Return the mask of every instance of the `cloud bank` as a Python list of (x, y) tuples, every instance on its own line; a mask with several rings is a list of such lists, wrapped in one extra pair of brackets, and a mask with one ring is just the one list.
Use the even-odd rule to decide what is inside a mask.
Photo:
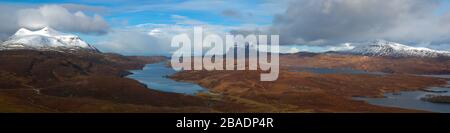
[(236, 27), (229, 27), (217, 25), (210, 25), (200, 21), (190, 19), (184, 16), (179, 16), (177, 15), (172, 18), (177, 21), (175, 24), (156, 24), (150, 23), (130, 26), (123, 28), (113, 29), (104, 37), (102, 37), (102, 40), (96, 43), (95, 42), (95, 46), (103, 51), (108, 52), (116, 52), (127, 55), (162, 55), (169, 56), (178, 48), (170, 47), (172, 37), (181, 34), (187, 34), (193, 40), (193, 30), (194, 26), (203, 27), (203, 35), (206, 36), (210, 34), (216, 34), (221, 36), (225, 36), (229, 28), (238, 28)]
[[(118, 1), (113, 5), (121, 5), (113, 8), (71, 4), (47, 5), (42, 6), (12, 5), (0, 5), (0, 39), (4, 39), (15, 32), (20, 27), (37, 28), (46, 25), (62, 31), (92, 34), (102, 34), (109, 32), (106, 36), (96, 38), (94, 45), (105, 51), (128, 53), (158, 53), (170, 51), (169, 45), (172, 36), (181, 33), (190, 33), (193, 26), (203, 26), (207, 32), (213, 32), (220, 35), (231, 34), (280, 34), (280, 45), (306, 45), (312, 48), (321, 47), (328, 49), (347, 49), (346, 42), (358, 42), (381, 39), (412, 45), (445, 50), (450, 50), (450, 12), (436, 12), (444, 0), (391, 0), (387, 1), (375, 0), (270, 0), (254, 2), (244, 2), (235, 0), (227, 1), (195, 1), (179, 1), (156, 2), (138, 1), (134, 2)], [(170, 22), (161, 24), (128, 25), (128, 18), (132, 21), (135, 13), (149, 13), (159, 12), (168, 14)], [(127, 24), (116, 25), (111, 21), (115, 28), (110, 28), (105, 20), (99, 14), (103, 14), (113, 13), (113, 20), (116, 13), (125, 17)], [(204, 19), (189, 15), (189, 12), (197, 12), (216, 15), (219, 20)], [(159, 21), (146, 21), (138, 23), (156, 23)], [(302, 51), (303, 46), (296, 49)], [(293, 48), (288, 50), (297, 51)]]
[(285, 13), (274, 16), (273, 26), (273, 30), (280, 34), (281, 44), (302, 44), (325, 45), (333, 45), (345, 42), (358, 41), (363, 41), (375, 39), (384, 39), (402, 42), (430, 42), (444, 40), (449, 38), (450, 28), (450, 13), (438, 14), (435, 12), (441, 2), (436, 0), (392, 0), (388, 1), (376, 0), (297, 0), (291, 2)]
[(109, 30), (109, 26), (107, 22), (100, 15), (94, 14), (92, 16), (86, 15), (83, 11), (79, 10), (74, 12), (69, 11), (66, 7), (75, 7), (79, 9), (84, 9), (79, 6), (70, 5), (72, 6), (62, 5), (45, 5), (38, 7), (14, 6), (4, 5), (0, 5), (0, 20), (4, 21), (0, 25), (0, 39), (4, 40), (7, 37), (14, 33), (18, 28), (23, 27), (33, 29), (37, 29), (49, 26), (53, 28), (61, 31), (70, 32), (75, 32), (87, 34), (104, 34)]

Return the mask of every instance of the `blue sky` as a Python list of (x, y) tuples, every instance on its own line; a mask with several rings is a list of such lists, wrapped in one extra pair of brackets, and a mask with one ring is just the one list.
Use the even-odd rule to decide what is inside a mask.
[[(336, 29), (327, 30), (322, 28), (331, 26), (327, 22), (313, 22), (321, 19), (320, 17), (330, 18), (330, 21), (341, 21), (346, 22), (351, 21), (358, 22), (357, 18), (368, 19), (350, 12), (334, 14), (322, 14), (315, 9), (325, 9), (324, 5), (331, 3), (326, 0), (229, 0), (153, 0), (148, 1), (138, 0), (0, 0), (0, 5), (6, 6), (12, 5), (21, 8), (38, 8), (44, 5), (58, 5), (65, 8), (72, 13), (80, 11), (91, 17), (98, 15), (108, 24), (108, 31), (99, 31), (87, 29), (81, 30), (75, 30), (63, 27), (62, 30), (68, 31), (81, 36), (85, 40), (97, 47), (109, 52), (122, 52), (128, 54), (149, 54), (154, 53), (141, 50), (156, 47), (166, 48), (167, 42), (167, 36), (176, 34), (190, 27), (185, 25), (200, 25), (210, 27), (209, 31), (216, 32), (223, 34), (231, 30), (261, 30), (267, 33), (272, 29), (288, 34), (280, 34), (284, 49), (289, 51), (295, 50), (320, 52), (341, 47), (343, 42), (350, 41), (363, 41), (373, 39), (385, 39), (417, 45), (439, 49), (450, 50), (450, 37), (446, 36), (446, 27), (429, 27), (437, 23), (445, 25), (446, 17), (450, 9), (450, 0), (436, 0), (437, 6), (421, 0), (396, 0), (394, 8), (406, 6), (407, 10), (383, 9), (389, 1), (376, 1), (370, 0), (359, 3), (362, 8), (367, 1), (375, 6), (380, 5), (380, 13), (372, 14), (376, 17), (385, 15), (387, 19), (392, 19), (389, 14), (400, 16), (413, 16), (413, 18), (404, 18), (387, 22), (381, 21), (376, 23), (396, 24), (385, 26), (394, 30), (379, 30), (384, 33), (370, 33), (375, 29), (364, 28), (354, 33), (348, 33), (351, 38), (361, 38), (359, 39), (350, 39), (339, 36), (328, 36), (333, 32), (346, 34), (342, 27), (355, 25), (355, 23), (332, 26), (330, 28), (340, 27)], [(143, 36), (154, 32), (163, 33), (155, 38), (146, 39), (136, 38), (128, 43), (115, 38), (126, 35)], [(338, 2), (332, 0), (335, 12), (341, 12), (343, 8), (349, 8), (354, 2), (350, 1)], [(432, 7), (433, 17), (426, 17), (424, 21), (419, 18), (420, 14), (431, 14), (425, 10), (421, 13), (415, 13), (416, 7)], [(0, 32), (11, 33), (12, 29), (7, 27), (3, 29), (0, 24)], [(303, 32), (298, 33), (302, 29), (306, 29), (315, 35)], [(410, 21), (415, 23), (397, 24), (402, 21)], [(391, 11), (394, 13), (383, 14), (382, 10)], [(151, 44), (147, 41), (154, 41), (162, 44)], [(422, 37), (431, 34), (439, 37)], [(410, 30), (417, 27), (422, 29), (416, 31)], [(361, 36), (361, 32), (371, 34)], [(315, 28), (324, 34), (316, 33)], [(126, 44), (121, 46), (118, 42)], [(131, 48), (127, 51), (121, 50)], [(400, 33), (402, 36), (394, 34)]]
[[(189, 18), (207, 22), (212, 24), (233, 25), (237, 25), (247, 22), (244, 20), (239, 20), (238, 18), (228, 17), (221, 14), (222, 11), (228, 9), (232, 10), (234, 7), (248, 9), (250, 13), (252, 9), (261, 4), (265, 4), (265, 2), (261, 0), (252, 0), (240, 1), (236, 0), (228, 1), (208, 2), (208, 0), (197, 2), (186, 0), (153, 0), (149, 1), (135, 0), (102, 0), (98, 1), (84, 0), (2, 0), (3, 3), (18, 4), (32, 5), (55, 4), (67, 4), (69, 3), (96, 7), (105, 9), (102, 15), (112, 24), (114, 24), (114, 20), (120, 20), (127, 21), (129, 25), (133, 25), (147, 23), (175, 23), (171, 19), (171, 15), (179, 15), (189, 17)], [(268, 15), (255, 14), (257, 20), (248, 22), (259, 24), (271, 24), (273, 14), (268, 11)], [(191, 5), (195, 6), (196, 3), (215, 3), (206, 7), (182, 7), (183, 5)], [(112, 25), (113, 27), (121, 25)], [(193, 4), (186, 4), (191, 3)]]
[(436, 13), (440, 15), (444, 14), (444, 13), (449, 11), (450, 9), (450, 1), (448, 0), (443, 0), (439, 7), (439, 9), (435, 12), (438, 12)]
[[(88, 15), (99, 14), (106, 20), (112, 30), (122, 31), (128, 28), (136, 25), (145, 24), (194, 25), (200, 24), (203, 25), (210, 25), (228, 27), (238, 27), (244, 25), (252, 25), (256, 27), (260, 25), (271, 25), (274, 14), (282, 12), (285, 3), (270, 1), (253, 0), (243, 1), (236, 0), (224, 1), (219, 0), (215, 1), (203, 0), (197, 0), (193, 1), (185, 0), (157, 0), (153, 1), (131, 0), (101, 0), (97, 1), (85, 0), (2, 0), (1, 4), (18, 5), (37, 8), (43, 5), (72, 5), (67, 7), (77, 9), (82, 9), (83, 13)], [(96, 35), (73, 32), (85, 40), (94, 45), (103, 42), (107, 35)], [(261, 10), (266, 7), (271, 8), (270, 10)], [(115, 52), (112, 49), (107, 51)], [(97, 47), (103, 47), (101, 44)], [(226, 28), (224, 30), (230, 30)]]
[[(0, 3), (11, 5), (18, 5), (33, 8), (38, 8), (43, 5), (61, 5), (73, 12), (80, 10), (84, 13), (91, 16), (97, 14), (101, 16), (108, 24), (112, 31), (120, 32), (131, 29), (136, 30), (133, 26), (145, 24), (167, 24), (168, 26), (177, 25), (211, 25), (215, 27), (220, 27), (226, 31), (231, 30), (230, 27), (239, 27), (245, 25), (251, 25), (254, 27), (269, 25), (272, 23), (274, 14), (284, 11), (284, 3), (275, 1), (253, 0), (244, 1), (238, 0), (223, 1), (221, 0), (214, 1), (206, 0), (157, 0), (153, 1), (131, 0), (99, 0), (95, 1), (89, 0), (2, 0)], [(115, 35), (95, 35), (76, 32), (72, 32), (90, 43), (108, 51), (117, 52), (112, 49), (100, 44), (104, 44), (105, 40), (110, 39)], [(138, 52), (131, 50), (129, 54), (137, 53), (137, 54), (146, 52)], [(272, 8), (269, 10), (263, 10), (263, 8)], [(145, 32), (151, 31), (151, 29), (146, 29)]]

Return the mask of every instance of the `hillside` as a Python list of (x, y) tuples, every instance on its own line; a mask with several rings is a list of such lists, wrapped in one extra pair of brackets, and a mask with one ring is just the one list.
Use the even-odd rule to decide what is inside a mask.
[(128, 57), (115, 54), (106, 54), (87, 52), (68, 53), (52, 51), (18, 50), (0, 51), (0, 112), (164, 112), (168, 111), (171, 112), (196, 111), (208, 112), (213, 110), (202, 107), (206, 105), (205, 100), (191, 96), (154, 91), (134, 80), (122, 77), (128, 74), (127, 70), (142, 68), (144, 64), (162, 61), (166, 59), (165, 57)]

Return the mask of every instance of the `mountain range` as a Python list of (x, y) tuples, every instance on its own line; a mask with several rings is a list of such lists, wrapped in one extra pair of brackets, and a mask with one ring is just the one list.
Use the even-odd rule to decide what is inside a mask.
[[(49, 50), (61, 51), (62, 50), (83, 50), (99, 52), (95, 47), (82, 40), (79, 36), (58, 31), (49, 27), (45, 27), (39, 30), (32, 31), (28, 29), (24, 28), (19, 29), (15, 34), (10, 37), (0, 45), (0, 50), (17, 49)], [(443, 57), (450, 57), (450, 52), (448, 51), (435, 50), (427, 48), (419, 47), (414, 47), (394, 42), (383, 40), (376, 40), (362, 43), (348, 43), (355, 48), (348, 50), (339, 51), (336, 53), (357, 55), (372, 56), (402, 57), (426, 57), (430, 58)]]
[(432, 58), (439, 57), (450, 57), (450, 52), (448, 51), (443, 51), (420, 47), (414, 47), (394, 42), (392, 42), (384, 40), (373, 40), (375, 41), (371, 41), (363, 43), (349, 43), (354, 46), (356, 46), (354, 48), (349, 50), (341, 51), (340, 52), (344, 53), (360, 55), (373, 56), (380, 56), (401, 57), (428, 57)]

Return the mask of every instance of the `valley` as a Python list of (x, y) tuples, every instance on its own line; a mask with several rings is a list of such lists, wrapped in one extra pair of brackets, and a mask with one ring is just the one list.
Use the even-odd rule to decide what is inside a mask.
[[(128, 78), (131, 70), (141, 69), (147, 64), (167, 61), (167, 57), (153, 57), (123, 56), (115, 54), (85, 52), (81, 51), (75, 52), (41, 51), (29, 50), (9, 50), (0, 52), (0, 87), (0, 100), (1, 112), (423, 112), (418, 110), (404, 109), (371, 105), (366, 102), (352, 99), (352, 97), (368, 97), (375, 98), (384, 97), (383, 93), (418, 90), (432, 86), (441, 86), (447, 83), (445, 79), (433, 77), (416, 76), (409, 74), (399, 66), (391, 67), (387, 65), (382, 69), (375, 66), (363, 67), (366, 62), (357, 62), (365, 58), (370, 61), (375, 60), (381, 62), (399, 62), (396, 60), (422, 60), (418, 59), (394, 59), (390, 61), (390, 58), (340, 55), (332, 57), (326, 54), (322, 54), (311, 56), (300, 53), (280, 56), (280, 60), (282, 65), (279, 79), (273, 82), (260, 82), (258, 71), (182, 71), (170, 76), (170, 78), (181, 81), (194, 83), (206, 88), (209, 92), (200, 92), (193, 95), (189, 95), (155, 90), (135, 80)], [(373, 74), (329, 73), (317, 73), (306, 71), (293, 71), (292, 66), (304, 66), (322, 68), (352, 68), (361, 70), (374, 71), (390, 69), (395, 72), (383, 71), (390, 74), (379, 75)], [(447, 70), (434, 70), (434, 67), (414, 66), (419, 67), (413, 72), (434, 73), (444, 72)], [(431, 60), (424, 60), (425, 64), (429, 64)], [(434, 65), (445, 63), (435, 61)], [(300, 62), (296, 64), (297, 57)]]
[(0, 99), (1, 112), (189, 112), (193, 111), (198, 112), (209, 112), (214, 110), (205, 107), (206, 105), (206, 100), (196, 97), (170, 93), (165, 93), (149, 89), (145, 86), (134, 80), (123, 77), (129, 74), (128, 69), (140, 69), (146, 64), (161, 61), (167, 59), (164, 57), (129, 57), (113, 54), (85, 53), (66, 53), (47, 51), (21, 50), (0, 51), (0, 80)]
[(294, 72), (281, 70), (279, 80), (272, 82), (262, 82), (258, 81), (258, 72), (239, 71), (233, 72), (222, 71), (218, 72), (198, 71), (184, 71), (176, 74), (170, 78), (178, 80), (197, 83), (206, 88), (218, 97), (239, 97), (241, 101), (250, 101), (260, 104), (258, 105), (272, 106), (275, 111), (286, 112), (382, 112), (422, 112), (417, 110), (412, 110), (384, 107), (371, 105), (363, 101), (358, 101), (351, 99), (356, 96), (378, 98), (384, 97), (384, 93), (389, 92), (394, 92), (420, 90), (422, 88), (432, 86), (440, 86), (446, 84), (446, 80), (437, 78), (426, 77), (400, 74), (385, 75), (381, 76), (377, 75), (359, 74), (319, 74), (308, 72)]
[[(85, 42), (77, 36), (58, 32), (48, 27), (34, 31), (21, 29), (0, 47), (0, 112), (425, 112), (427, 111), (374, 105), (366, 101), (357, 100), (353, 97), (378, 98), (384, 98), (386, 93), (396, 93), (406, 91), (416, 91), (431, 87), (442, 86), (448, 84), (445, 78), (420, 75), (445, 74), (450, 74), (450, 57), (438, 56), (446, 52), (425, 49), (421, 51), (398, 44), (380, 41), (383, 43), (370, 46), (367, 51), (380, 50), (382, 54), (373, 55), (345, 53), (341, 52), (309, 53), (303, 52), (280, 55), (280, 72), (277, 81), (261, 82), (260, 77), (261, 71), (229, 71), (223, 70), (209, 71), (205, 70), (185, 71), (175, 71), (170, 68), (169, 58), (161, 56), (127, 56), (111, 53), (103, 53)], [(394, 56), (400, 53), (407, 53), (408, 57)], [(392, 47), (393, 50), (384, 50)]]

